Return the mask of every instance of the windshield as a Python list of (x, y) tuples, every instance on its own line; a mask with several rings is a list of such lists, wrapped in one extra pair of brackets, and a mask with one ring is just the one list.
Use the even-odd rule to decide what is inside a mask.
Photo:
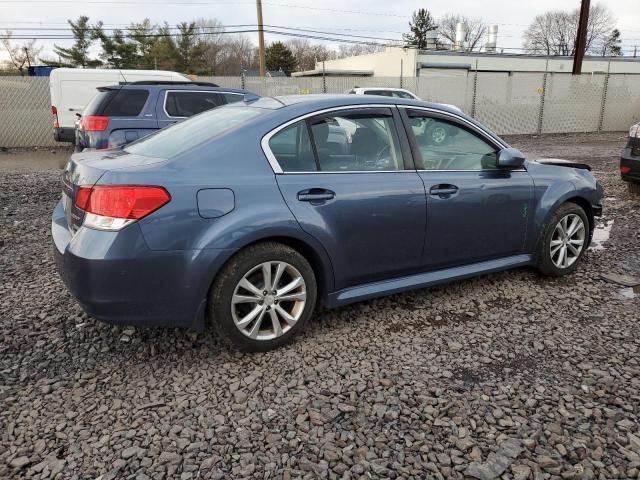
[(246, 107), (239, 107), (231, 108), (222, 107), (207, 111), (171, 126), (128, 146), (124, 150), (129, 153), (152, 157), (165, 158), (170, 158), (187, 151), (217, 136), (235, 129), (261, 114), (261, 109)]

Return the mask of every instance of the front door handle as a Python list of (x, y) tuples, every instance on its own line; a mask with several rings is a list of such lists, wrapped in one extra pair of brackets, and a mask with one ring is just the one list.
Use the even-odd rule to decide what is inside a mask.
[(321, 202), (333, 199), (335, 196), (335, 192), (327, 189), (317, 188), (310, 189), (298, 192), (297, 197), (299, 201), (314, 202)]
[(456, 185), (442, 184), (433, 186), (430, 190), (431, 195), (443, 197), (455, 194), (460, 190)]

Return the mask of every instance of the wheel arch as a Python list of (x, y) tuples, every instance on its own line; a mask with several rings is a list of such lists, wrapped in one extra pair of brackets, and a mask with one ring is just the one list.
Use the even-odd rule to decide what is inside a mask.
[(273, 234), (250, 239), (238, 246), (210, 276), (207, 293), (216, 280), (217, 276), (235, 256), (245, 249), (257, 244), (269, 242), (276, 242), (287, 246), (299, 252), (310, 264), (316, 276), (318, 288), (318, 293), (317, 297), (319, 302), (324, 304), (329, 293), (333, 290), (334, 282), (334, 274), (332, 265), (328, 255), (322, 246), (313, 239), (289, 234)]
[(586, 198), (579, 196), (575, 196), (567, 199), (564, 203), (573, 203), (581, 207), (585, 212), (587, 216), (589, 224), (589, 241), (587, 247), (590, 245), (594, 230), (595, 226), (595, 218), (592, 206), (590, 202)]

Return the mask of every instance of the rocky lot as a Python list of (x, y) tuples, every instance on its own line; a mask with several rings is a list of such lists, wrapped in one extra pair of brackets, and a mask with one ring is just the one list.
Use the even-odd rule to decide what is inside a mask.
[(640, 197), (632, 198), (617, 174), (617, 158), (624, 142), (624, 134), (512, 137), (511, 142), (525, 151), (544, 156), (580, 159), (589, 163), (607, 191), (605, 216), (597, 234), (599, 240), (576, 273), (563, 279), (547, 279), (526, 268), (377, 300), (319, 314), (303, 337), (290, 346), (264, 354), (241, 354), (222, 343), (213, 333), (111, 327), (87, 317), (68, 294), (56, 274), (50, 250), (49, 217), (60, 191), (55, 161), (21, 167), (0, 153), (0, 478), (130, 479), (265, 478), (532, 478), (640, 478), (640, 293), (601, 278), (610, 273), (640, 276)]

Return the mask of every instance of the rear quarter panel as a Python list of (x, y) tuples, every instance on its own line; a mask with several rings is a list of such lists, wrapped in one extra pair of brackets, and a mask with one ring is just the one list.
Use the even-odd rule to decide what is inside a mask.
[[(259, 145), (264, 132), (259, 129), (252, 131), (242, 130), (242, 134), (226, 136), (186, 153), (182, 157), (160, 164), (107, 171), (100, 179), (100, 184), (135, 184), (164, 186), (171, 195), (171, 202), (138, 223), (149, 248), (154, 251), (191, 250), (195, 261), (201, 255), (197, 252), (214, 249), (231, 253), (252, 243), (268, 238), (283, 237), (300, 241), (311, 247), (322, 263), (322, 276), (327, 282), (326, 289), (331, 291), (333, 284), (333, 273), (329, 258), (321, 245), (301, 229), (287, 206), (277, 185), (274, 174)], [(231, 211), (217, 218), (204, 218), (199, 214), (197, 200), (198, 192), (205, 189), (230, 189), (234, 196), (234, 205)], [(217, 267), (212, 265), (211, 276)]]

